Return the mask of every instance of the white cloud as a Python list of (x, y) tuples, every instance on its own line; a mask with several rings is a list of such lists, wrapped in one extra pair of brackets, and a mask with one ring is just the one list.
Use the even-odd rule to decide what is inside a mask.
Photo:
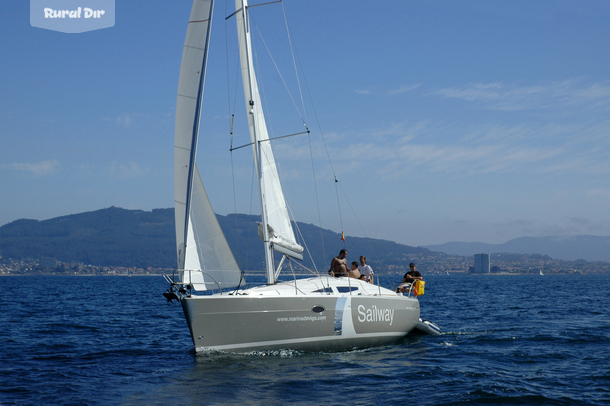
[[(585, 83), (583, 78), (529, 86), (511, 86), (500, 83), (478, 84), (445, 90), (454, 97), (481, 103), (486, 107), (502, 105), (516, 109), (535, 105), (548, 107), (543, 119), (539, 113), (526, 118), (513, 112), (481, 114), (476, 122), (462, 122), (449, 116), (437, 121), (430, 117), (416, 122), (399, 118), (396, 122), (342, 133), (326, 133), (324, 144), (312, 133), (312, 146), (317, 176), (331, 159), (333, 170), (340, 179), (348, 176), (379, 178), (384, 183), (431, 179), (473, 180), (480, 175), (505, 175), (502, 180), (513, 181), (523, 179), (524, 188), (530, 187), (529, 180), (539, 181), (544, 178), (557, 180), (551, 188), (580, 177), (589, 183), (604, 182), (603, 176), (610, 174), (610, 120), (598, 114), (581, 118), (564, 119), (562, 108), (571, 104), (582, 107), (581, 111), (593, 105), (610, 105), (610, 85)], [(292, 179), (310, 175), (311, 162), (309, 143), (278, 143), (274, 145), (277, 158), (291, 160), (285, 170), (295, 165), (307, 169), (284, 173), (282, 177)], [(605, 191), (591, 188), (590, 195), (603, 196)], [(537, 230), (546, 228), (538, 225)]]
[(418, 84), (410, 85), (404, 85), (392, 90), (388, 91), (387, 94), (390, 95), (396, 95), (406, 93), (411, 91), (421, 86), (423, 84), (419, 83)]
[[(610, 124), (589, 126), (585, 124), (571, 125), (538, 124), (509, 126), (478, 124), (466, 127), (461, 126), (437, 125), (426, 122), (411, 124), (404, 122), (389, 125), (357, 134), (346, 134), (327, 143), (333, 162), (344, 162), (338, 168), (345, 168), (348, 161), (365, 159), (372, 170), (393, 178), (416, 172), (423, 175), (427, 172), (452, 176), (469, 176), (488, 173), (536, 173), (603, 174), (610, 173), (610, 149), (601, 146), (599, 139), (610, 133)], [(300, 158), (309, 157), (309, 150), (303, 150)], [(346, 144), (347, 137), (352, 141)]]
[(60, 166), (59, 161), (55, 160), (49, 160), (36, 163), (14, 163), (2, 165), (4, 168), (16, 171), (22, 171), (29, 172), (35, 175), (40, 176), (46, 175), (55, 172)]
[(124, 164), (123, 163), (111, 162), (106, 169), (111, 175), (116, 177), (120, 179), (132, 179), (140, 177), (146, 174), (147, 170), (139, 167), (134, 161)]
[(589, 109), (608, 109), (610, 105), (610, 85), (603, 83), (584, 83), (584, 79), (577, 78), (562, 81), (550, 82), (526, 86), (520, 86), (515, 84), (495, 83), (474, 83), (463, 86), (458, 86), (433, 90), (428, 94), (451, 98), (483, 103), (487, 109), (511, 111), (524, 110), (577, 108), (578, 112)]

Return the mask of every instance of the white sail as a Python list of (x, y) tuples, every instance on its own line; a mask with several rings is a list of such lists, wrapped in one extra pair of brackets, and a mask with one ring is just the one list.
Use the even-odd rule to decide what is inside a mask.
[(205, 76), (205, 71), (213, 6), (213, 0), (194, 0), (192, 8), (184, 46), (179, 80), (176, 113), (174, 159), (175, 189), (175, 214), (178, 267), (182, 274), (183, 283), (193, 284), (196, 290), (205, 290), (207, 285), (218, 285), (225, 287), (238, 286), (241, 273), (215, 216), (200, 178), (195, 162), (196, 149)]
[[(262, 108), (257, 82), (254, 72), (252, 57), (250, 37), (250, 27), (247, 8), (247, 0), (236, 0), (236, 14), (240, 54), (241, 68), (250, 134), (259, 177), (263, 216), (263, 224), (268, 224), (267, 231), (263, 226), (258, 232), (264, 241), (268, 241), (272, 245), (274, 250), (298, 259), (302, 259), (303, 248), (297, 243), (291, 224), (284, 196), (282, 190)], [(271, 258), (267, 257), (268, 263)]]

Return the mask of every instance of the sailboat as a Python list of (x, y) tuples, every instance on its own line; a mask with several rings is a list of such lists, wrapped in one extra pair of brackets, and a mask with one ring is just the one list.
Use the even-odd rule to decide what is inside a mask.
[(287, 349), (301, 351), (335, 351), (389, 344), (403, 338), (418, 324), (420, 313), (419, 301), (412, 295), (405, 295), (357, 279), (324, 275), (279, 282), (278, 278), (286, 260), (303, 260), (303, 248), (296, 240), (280, 183), (260, 98), (254, 67), (250, 34), (249, 7), (246, 0), (236, 0), (236, 11), (231, 15), (236, 21), (246, 111), (260, 195), (261, 220), (258, 232), (262, 240), (260, 248), (265, 251), (266, 285), (244, 288), (244, 278), (217, 220), (203, 185), (195, 160), (201, 121), (200, 114), (209, 48), (213, 0), (195, 0), (192, 7), (182, 58), (177, 99), (175, 137), (175, 204), (178, 274), (165, 276), (172, 289), (163, 295), (180, 301), (196, 351), (222, 351), (238, 353)]

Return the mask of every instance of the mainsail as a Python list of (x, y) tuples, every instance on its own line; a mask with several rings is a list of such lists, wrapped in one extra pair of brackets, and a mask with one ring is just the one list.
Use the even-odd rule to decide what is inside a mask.
[[(296, 241), (281, 186), (264, 116), (252, 59), (252, 55), (247, 0), (236, 0), (236, 14), (242, 76), (249, 127), (255, 160), (259, 176), (262, 206), (263, 225), (259, 230), (259, 234), (267, 246), (269, 244), (274, 250), (301, 260), (303, 249)], [(268, 268), (271, 261), (269, 249), (266, 249)]]
[(241, 273), (214, 213), (202, 183), (195, 161), (206, 66), (213, 7), (213, 0), (194, 0), (192, 8), (184, 46), (179, 79), (176, 113), (174, 158), (175, 190), (175, 215), (178, 268), (182, 274), (182, 281), (187, 284), (192, 284), (196, 290), (205, 290), (207, 285), (214, 285), (218, 284), (222, 287), (230, 287), (239, 285)]

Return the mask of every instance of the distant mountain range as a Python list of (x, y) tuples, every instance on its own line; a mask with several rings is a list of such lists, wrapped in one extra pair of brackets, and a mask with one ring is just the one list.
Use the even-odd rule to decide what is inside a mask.
[[(49, 257), (62, 262), (87, 264), (99, 266), (117, 266), (147, 268), (176, 268), (176, 253), (174, 209), (156, 209), (149, 212), (140, 210), (128, 210), (116, 207), (112, 207), (95, 211), (65, 216), (42, 221), (24, 219), (15, 221), (0, 227), (0, 257), (19, 259)], [(308, 224), (297, 222), (295, 228), (299, 229), (316, 264), (323, 272), (327, 270), (331, 260), (346, 245), (349, 251), (348, 259), (352, 261), (365, 254), (377, 267), (386, 268), (406, 269), (408, 263), (416, 258), (445, 256), (445, 254), (433, 253), (423, 247), (412, 247), (384, 240), (346, 236), (347, 241), (344, 245), (340, 234)], [(264, 270), (264, 255), (257, 231), (260, 216), (240, 214), (232, 214), (227, 216), (217, 215), (219, 223), (241, 269), (248, 270)], [(314, 263), (306, 251), (303, 265), (311, 269)]]
[[(65, 216), (42, 221), (23, 219), (0, 226), (0, 256), (19, 260), (46, 257), (69, 263), (81, 263), (99, 266), (118, 266), (148, 268), (176, 268), (174, 209), (156, 209), (151, 211), (133, 210), (112, 207), (95, 211)], [(342, 242), (339, 233), (309, 224), (297, 222), (293, 224), (300, 232), (316, 265), (326, 271), (330, 261), (342, 248), (348, 247), (348, 261), (358, 260), (359, 255), (366, 255), (370, 263), (381, 269), (392, 269), (397, 272), (406, 268), (409, 262), (416, 261), (425, 271), (427, 264), (444, 260), (447, 255), (471, 256), (478, 253), (540, 254), (567, 261), (582, 259), (589, 262), (598, 261), (610, 262), (610, 237), (583, 236), (565, 237), (525, 237), (515, 239), (502, 244), (468, 243), (454, 242), (423, 247), (412, 247), (385, 240), (346, 236), (346, 243)], [(248, 270), (264, 270), (264, 257), (257, 231), (258, 215), (231, 214), (226, 216), (216, 215), (241, 269)], [(306, 250), (303, 265), (311, 269), (313, 265), (312, 259)]]
[(601, 261), (610, 263), (610, 236), (601, 236), (581, 235), (561, 237), (557, 236), (537, 237), (525, 237), (517, 238), (501, 244), (491, 244), (475, 242), (468, 243), (464, 242), (451, 242), (440, 245), (429, 245), (424, 247), (434, 251), (455, 255), (470, 256), (479, 253), (504, 253), (527, 254), (538, 254), (547, 255), (553, 258), (569, 261), (583, 259), (589, 262)]

